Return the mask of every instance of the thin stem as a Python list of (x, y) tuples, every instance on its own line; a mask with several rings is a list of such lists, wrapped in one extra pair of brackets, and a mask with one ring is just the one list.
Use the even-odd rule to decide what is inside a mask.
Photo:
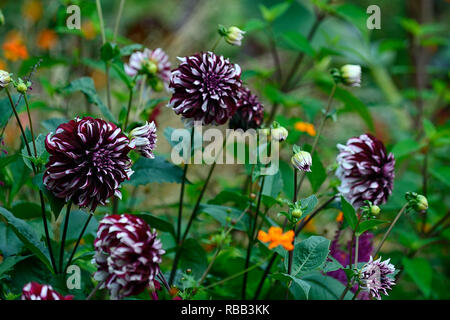
[(271, 257), (269, 262), (265, 269), (262, 277), (259, 283), (253, 299), (253, 300), (257, 300), (260, 294), (264, 283), (269, 273), (271, 268), (275, 261), (278, 256), (279, 255), (275, 252), (274, 252)]
[[(107, 96), (107, 106), (110, 111), (112, 106), (111, 101), (111, 94), (110, 73), (110, 65), (108, 61), (105, 61), (106, 84)], [(96, 0), (96, 4), (100, 25), (102, 40), (102, 42), (103, 46), (106, 42), (105, 26), (104, 23), (102, 11), (101, 2), (100, 0)]]
[(278, 53), (276, 46), (275, 40), (275, 36), (271, 25), (269, 25), (269, 39), (270, 47), (274, 62), (276, 70), (276, 75), (278, 82), (281, 82), (282, 78), (282, 71), (280, 59)]
[(57, 273), (57, 269), (55, 260), (51, 243), (48, 224), (46, 216), (45, 205), (43, 193), (40, 189), (39, 193), (41, 208), (41, 212), (44, 228), (46, 240), (47, 245), (50, 257), (51, 263), (55, 273)]
[(86, 300), (90, 300), (95, 294), (104, 282), (105, 281), (102, 281), (98, 283), (87, 297)]
[(72, 203), (72, 201), (69, 201), (67, 205), (65, 220), (64, 224), (63, 233), (61, 241), (60, 251), (59, 264), (59, 269), (61, 273), (63, 269), (64, 252), (65, 244), (67, 233), (69, 222), (70, 215)]
[(71, 264), (75, 254), (82, 239), (85, 231), (89, 223), (93, 216), (93, 214), (89, 214), (89, 216), (85, 223), (81, 232), (80, 233), (75, 246), (72, 252), (67, 264), (65, 268), (65, 272), (67, 269)]
[(29, 122), (31, 135), (32, 139), (32, 142), (34, 150), (35, 157), (37, 158), (37, 148), (36, 148), (34, 132), (33, 128), (31, 115), (28, 101), (26, 93), (24, 94), (23, 95), (27, 111), (28, 118)]
[[(427, 197), (428, 173), (428, 166), (429, 150), (426, 150), (424, 157), (422, 172), (422, 180), (423, 178), (422, 185), (422, 192), (423, 196)], [(427, 212), (423, 210), (422, 215), (422, 220), (421, 233), (425, 235), (425, 231), (427, 219)]]
[(118, 15), (117, 13), (116, 20), (114, 30), (114, 36), (113, 40), (115, 43), (117, 38), (118, 32), (118, 30), (120, 25), (120, 21), (122, 16), (124, 4), (125, 4), (125, 0), (121, 0), (119, 6)]
[(130, 112), (131, 110), (132, 103), (133, 97), (133, 88), (130, 88), (129, 93), (129, 98), (128, 102), (127, 111), (126, 117), (124, 125), (123, 130), (126, 130), (128, 125)]
[(385, 234), (384, 235), (380, 243), (376, 249), (373, 255), (375, 257), (376, 257), (385, 241), (389, 235), (395, 225), (399, 219), (406, 209), (408, 205), (408, 203), (406, 203), (401, 209), (391, 224), (389, 228)]
[[(316, 135), (310, 152), (312, 157), (314, 157), (314, 153), (316, 149), (318, 142), (319, 139), (321, 135), (329, 113), (330, 111), (334, 95), (337, 87), (337, 83), (334, 83), (329, 96), (325, 113), (322, 118), (320, 124), (319, 129)], [(303, 182), (306, 176), (306, 172), (303, 172), (299, 183), (297, 187), (298, 191), (301, 187)]]
[(355, 246), (355, 260), (354, 265), (355, 263), (355, 268), (358, 268), (358, 263), (359, 247), (359, 237), (361, 236), (357, 235), (356, 234), (355, 241), (356, 241)]
[(428, 230), (428, 235), (434, 234), (433, 233), (434, 231), (450, 217), (450, 211), (448, 211), (445, 216), (442, 217), (438, 222), (434, 224), (434, 226), (430, 228), (429, 232)]
[(99, 19), (101, 32), (102, 39), (102, 43), (104, 44), (106, 43), (106, 39), (104, 23), (102, 12), (101, 2), (100, 0), (96, 0), (96, 3), (97, 11)]
[(222, 38), (222, 36), (219, 36), (219, 37), (214, 44), (211, 50), (213, 53), (215, 49), (216, 49), (220, 42)]
[(296, 231), (296, 235), (298, 235), (305, 226), (320, 212), (337, 197), (335, 195), (333, 196), (321, 205), (314, 210), (309, 216), (304, 218), (300, 223)]
[[(248, 244), (244, 269), (248, 268), (250, 263), (251, 255), (252, 248), (254, 244), (257, 221), (258, 219), (261, 201), (262, 197), (262, 193), (264, 188), (265, 180), (265, 176), (263, 176), (261, 181), (261, 185), (258, 196), (257, 205), (251, 231), (249, 235), (249, 242)], [(246, 298), (246, 293), (248, 274), (246, 273), (245, 272), (243, 280), (242, 293), (242, 299), (245, 300)]]
[(352, 296), (352, 300), (355, 300), (360, 292), (361, 290), (361, 289), (359, 286), (353, 297)]
[[(292, 269), (293, 255), (293, 251), (295, 250), (290, 250), (288, 256), (288, 274), (291, 274)], [(294, 180), (294, 186), (298, 185), (297, 184), (298, 174), (297, 175), (297, 170), (294, 166), (293, 170)], [(294, 205), (297, 201), (297, 196), (298, 192), (297, 188), (294, 188), (294, 192), (293, 201)], [(295, 232), (295, 224), (293, 228), (294, 234)], [(294, 247), (295, 245), (295, 237), (294, 239)]]

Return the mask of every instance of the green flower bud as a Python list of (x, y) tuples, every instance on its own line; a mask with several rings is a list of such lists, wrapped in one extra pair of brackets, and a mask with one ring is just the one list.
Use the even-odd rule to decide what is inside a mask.
[(144, 64), (143, 66), (145, 71), (152, 75), (156, 74), (158, 70), (158, 66), (153, 61), (149, 60), (147, 60)]
[(287, 139), (289, 132), (288, 134), (288, 130), (283, 127), (278, 127), (271, 130), (271, 135), (273, 140), (276, 140), (281, 142)]
[(292, 216), (296, 218), (301, 218), (301, 217), (303, 213), (301, 209), (299, 208), (297, 208), (292, 211)]
[(0, 12), (0, 26), (4, 25), (5, 21), (4, 15), (3, 14), (1, 9)]
[(24, 94), (26, 93), (28, 88), (26, 84), (22, 81), (17, 84), (16, 88), (18, 92)]
[(417, 198), (417, 209), (420, 211), (424, 211), (428, 209), (428, 202), (426, 197), (422, 195), (418, 195)]
[(370, 208), (370, 210), (371, 214), (376, 215), (378, 215), (380, 213), (381, 209), (376, 205), (372, 205)]

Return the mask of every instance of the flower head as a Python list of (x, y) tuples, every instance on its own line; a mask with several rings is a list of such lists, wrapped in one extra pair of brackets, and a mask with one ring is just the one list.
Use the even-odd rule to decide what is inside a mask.
[(270, 242), (269, 249), (273, 249), (279, 245), (283, 246), (286, 250), (290, 251), (294, 249), (293, 242), (295, 235), (294, 231), (290, 230), (284, 233), (280, 227), (270, 227), (268, 233), (261, 230), (258, 233), (258, 240), (265, 242)]
[(314, 125), (310, 123), (304, 122), (299, 121), (294, 124), (294, 129), (301, 132), (304, 132), (311, 136), (315, 136), (316, 135), (316, 131)]
[(36, 22), (37, 21), (42, 17), (43, 11), (43, 6), (41, 1), (39, 0), (27, 0), (24, 4), (22, 8), (22, 13), (25, 18), (32, 22)]
[(270, 130), (272, 139), (280, 142), (285, 141), (287, 138), (289, 133), (287, 129), (283, 127), (279, 126), (272, 129)]
[(132, 175), (131, 162), (128, 154), (131, 149), (129, 140), (115, 124), (99, 119), (88, 117), (81, 119), (77, 118), (61, 125), (57, 128), (55, 134), (51, 133), (47, 135), (45, 143), (46, 148), (50, 155), (43, 178), (44, 183), (51, 192), (57, 197), (72, 201), (81, 207), (89, 207), (93, 212), (99, 204), (104, 205), (111, 196), (115, 195), (121, 198), (120, 184)]
[(359, 65), (352, 65), (348, 64), (343, 66), (342, 66), (340, 70), (341, 72), (341, 78), (343, 83), (350, 86), (355, 87), (360, 87), (361, 81), (361, 66)]
[(50, 29), (46, 29), (41, 31), (38, 35), (37, 40), (37, 46), (42, 49), (44, 50), (48, 50), (54, 47), (57, 42), (58, 38), (56, 32)]
[(381, 262), (381, 257), (374, 261), (372, 255), (369, 261), (362, 269), (360, 273), (360, 279), (363, 289), (368, 292), (371, 296), (376, 298), (379, 300), (381, 299), (380, 292), (385, 293), (383, 294), (388, 295), (387, 290), (388, 288), (390, 290), (395, 283), (393, 276), (395, 271), (395, 266), (389, 263), (390, 259)]
[(0, 88), (5, 88), (11, 81), (11, 77), (8, 71), (0, 70)]
[(245, 87), (238, 91), (237, 111), (236, 112), (230, 121), (229, 126), (233, 129), (240, 129), (247, 130), (251, 128), (255, 129), (259, 128), (263, 121), (264, 113), (264, 108), (259, 101), (257, 96), (252, 94), (250, 90), (246, 87)]
[(300, 151), (296, 153), (295, 153), (293, 157), (291, 158), (291, 162), (296, 169), (300, 171), (309, 172), (311, 172), (312, 159), (310, 153), (305, 151)]
[(93, 261), (98, 265), (98, 269), (94, 276), (95, 279), (103, 282), (102, 287), (106, 287), (110, 292), (112, 299), (119, 299), (140, 293), (148, 286), (152, 287), (154, 283), (153, 281), (159, 272), (159, 265), (162, 261), (161, 256), (165, 253), (155, 231), (151, 229), (145, 221), (133, 215), (125, 214), (120, 215), (111, 215), (107, 216), (100, 221), (96, 239), (94, 245), (96, 252)]
[(134, 145), (137, 151), (142, 155), (147, 158), (153, 159), (154, 157), (153, 153), (152, 153), (156, 146), (157, 138), (156, 131), (156, 127), (154, 122), (149, 123), (147, 121), (144, 126), (138, 127), (134, 129), (130, 132), (131, 143), (132, 147)]
[(211, 52), (201, 53), (182, 58), (179, 58), (181, 62), (178, 68), (173, 71), (170, 84), (173, 94), (169, 104), (175, 112), (189, 122), (198, 121), (202, 121), (203, 125), (212, 124), (225, 124), (234, 114), (238, 106), (238, 93), (242, 85), (240, 77), (241, 73), (241, 69), (238, 64), (233, 64), (222, 56), (218, 56)]
[(226, 28), (220, 25), (219, 30), (219, 34), (223, 36), (226, 42), (232, 45), (239, 46), (241, 46), (242, 42), (242, 40), (244, 37), (245, 32), (238, 28), (239, 27), (233, 26)]
[(11, 31), (6, 37), (6, 39), (2, 46), (4, 57), (8, 60), (12, 61), (23, 60), (28, 58), (28, 52), (23, 40), (23, 38), (21, 34), (15, 31)]
[(147, 81), (155, 90), (159, 89), (161, 83), (167, 88), (170, 78), (171, 73), (170, 70), (171, 66), (168, 55), (160, 48), (153, 50), (145, 48), (144, 51), (134, 52), (129, 59), (129, 63), (124, 66), (126, 72), (130, 77), (134, 77), (139, 74), (146, 75)]
[(363, 134), (363, 135), (349, 139), (346, 145), (338, 144), (339, 153), (337, 160), (339, 166), (336, 172), (337, 177), (341, 180), (341, 184), (338, 189), (346, 199), (354, 206), (359, 207), (363, 205), (365, 200), (370, 200), (373, 204), (378, 205), (385, 203), (392, 192), (393, 187), (395, 158), (392, 153), (388, 154), (384, 145), (381, 141), (369, 134)]
[(42, 285), (38, 283), (34, 282), (30, 282), (23, 287), (21, 300), (73, 300), (73, 296), (69, 295), (64, 297), (56, 291), (49, 285)]

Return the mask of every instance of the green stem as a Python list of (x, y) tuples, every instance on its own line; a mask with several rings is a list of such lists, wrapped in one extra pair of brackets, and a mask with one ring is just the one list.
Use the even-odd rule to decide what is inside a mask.
[(61, 273), (63, 269), (64, 252), (65, 244), (67, 233), (69, 221), (70, 213), (71, 211), (72, 201), (69, 201), (67, 205), (65, 220), (64, 224), (63, 233), (61, 241), (59, 263), (59, 269)]
[(213, 53), (215, 49), (216, 49), (220, 42), (222, 38), (222, 36), (219, 36), (219, 37), (214, 44), (211, 50)]
[(114, 40), (112, 41), (116, 42), (117, 37), (118, 33), (119, 25), (120, 27), (120, 22), (122, 15), (125, 2), (125, 0), (121, 0), (119, 6), (118, 14), (117, 14), (114, 31)]
[(37, 159), (37, 150), (35, 142), (35, 138), (32, 121), (29, 105), (28, 100), (26, 93), (24, 94), (23, 95), (27, 111), (28, 120), (29, 120), (30, 129), (32, 140), (33, 147), (35, 156)]
[(128, 125), (130, 112), (131, 110), (132, 103), (133, 97), (133, 88), (130, 88), (128, 104), (127, 108), (127, 112), (125, 121), (124, 125), (123, 130), (126, 130)]
[(385, 234), (384, 235), (380, 243), (376, 249), (373, 255), (373, 257), (376, 257), (385, 241), (389, 235), (395, 225), (399, 219), (406, 209), (408, 205), (408, 203), (406, 203), (401, 209), (391, 224), (389, 228)]
[(67, 271), (67, 269), (71, 264), (75, 254), (82, 239), (85, 231), (89, 223), (93, 216), (93, 214), (89, 213), (89, 216), (85, 223), (81, 232), (80, 233), (74, 248), (69, 259), (67, 264), (65, 268), (65, 271)]

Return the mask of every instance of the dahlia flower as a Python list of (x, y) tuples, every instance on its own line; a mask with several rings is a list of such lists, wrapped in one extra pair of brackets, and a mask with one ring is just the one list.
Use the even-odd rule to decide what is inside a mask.
[(157, 138), (156, 131), (156, 127), (154, 122), (149, 123), (147, 121), (144, 126), (138, 127), (134, 129), (130, 132), (131, 143), (132, 147), (134, 145), (137, 151), (142, 155), (147, 158), (153, 159), (154, 157), (153, 153), (152, 153), (156, 146)]
[(42, 285), (38, 283), (34, 282), (30, 282), (23, 287), (22, 295), (20, 300), (73, 300), (73, 296), (69, 295), (64, 297), (56, 291), (49, 285)]
[(170, 70), (171, 66), (168, 55), (160, 48), (152, 50), (146, 48), (141, 52), (135, 52), (130, 56), (129, 63), (124, 65), (125, 73), (131, 77), (134, 77), (139, 74), (143, 74), (147, 76), (150, 83), (155, 90), (158, 84), (158, 80), (162, 82), (167, 89), (167, 87), (170, 80)]
[(393, 276), (395, 271), (395, 266), (389, 263), (390, 259), (381, 262), (381, 257), (374, 261), (372, 255), (369, 261), (362, 269), (360, 275), (360, 280), (362, 284), (362, 288), (370, 294), (371, 296), (381, 300), (380, 291), (386, 295), (388, 295), (386, 290), (391, 288), (395, 283)]
[(10, 74), (6, 71), (2, 70), (0, 70), (0, 88), (4, 88), (11, 82), (11, 78)]
[(359, 65), (352, 65), (348, 64), (341, 67), (341, 74), (342, 82), (347, 85), (354, 87), (360, 87), (361, 81), (361, 66)]
[(233, 129), (240, 129), (247, 130), (251, 128), (255, 129), (259, 128), (263, 121), (264, 113), (264, 108), (259, 101), (257, 96), (252, 94), (250, 90), (246, 87), (245, 87), (238, 91), (237, 111), (230, 121), (229, 127)]
[(359, 208), (363, 205), (366, 199), (377, 205), (385, 203), (392, 192), (393, 187), (395, 159), (392, 153), (388, 154), (383, 143), (368, 133), (363, 135), (349, 139), (346, 145), (337, 144), (340, 153), (337, 157), (337, 161), (339, 166), (336, 172), (337, 177), (341, 180), (341, 184), (338, 189), (346, 199), (353, 205)]
[(89, 207), (92, 212), (100, 204), (104, 205), (113, 194), (121, 198), (120, 184), (132, 175), (131, 162), (128, 154), (131, 149), (129, 140), (115, 124), (99, 119), (88, 117), (81, 119), (77, 118), (61, 125), (57, 128), (55, 134), (51, 133), (47, 135), (45, 143), (46, 148), (50, 155), (44, 174), (43, 181), (47, 187), (56, 197), (68, 200), (81, 207)]
[(181, 62), (178, 68), (173, 71), (169, 87), (174, 92), (168, 106), (172, 107), (176, 114), (180, 115), (190, 123), (194, 121), (202, 121), (203, 125), (212, 124), (225, 124), (234, 114), (238, 106), (238, 100), (237, 93), (241, 87), (242, 83), (240, 78), (241, 72), (239, 65), (231, 63), (222, 56), (218, 56), (211, 52), (201, 53), (182, 58), (179, 58)]
[(155, 277), (159, 272), (159, 265), (162, 261), (161, 256), (165, 253), (155, 231), (150, 229), (149, 225), (142, 219), (132, 215), (126, 214), (105, 216), (100, 222), (94, 245), (96, 252), (92, 263), (97, 263), (98, 269), (94, 276), (96, 280), (102, 283), (101, 288), (107, 288), (110, 292), (112, 299), (119, 299), (129, 296), (138, 294), (144, 290), (147, 286), (153, 286)]
[(310, 153), (305, 151), (300, 151), (296, 153), (295, 153), (293, 157), (291, 158), (291, 162), (296, 169), (300, 171), (309, 172), (311, 172), (312, 159)]

